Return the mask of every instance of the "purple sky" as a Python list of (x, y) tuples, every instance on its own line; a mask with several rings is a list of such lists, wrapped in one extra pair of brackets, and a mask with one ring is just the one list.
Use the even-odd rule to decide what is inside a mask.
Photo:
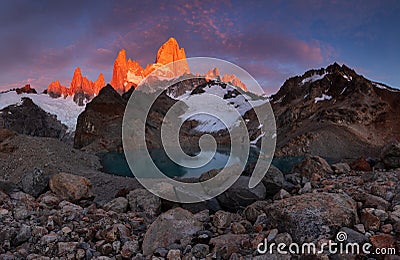
[(40, 90), (45, 89), (50, 82), (59, 79), (63, 85), (69, 85), (75, 67), (81, 67), (83, 74), (93, 81), (102, 71), (106, 81), (110, 81), (114, 59), (121, 48), (126, 48), (127, 56), (143, 65), (154, 62), (158, 47), (170, 37), (175, 37), (185, 50), (188, 57), (209, 56), (228, 60), (248, 70), (269, 94), (275, 92), (288, 77), (304, 73), (307, 69), (323, 67), (334, 62), (344, 63), (370, 79), (382, 82), (394, 87), (400, 87), (400, 1), (237, 1), (209, 1), (75, 1), (2, 1), (0, 3), (0, 89), (19, 87), (27, 83)]

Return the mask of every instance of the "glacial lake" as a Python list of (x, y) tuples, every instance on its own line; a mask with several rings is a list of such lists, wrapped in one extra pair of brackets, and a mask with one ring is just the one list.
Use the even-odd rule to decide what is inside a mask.
[[(203, 166), (198, 168), (188, 168), (177, 164), (170, 160), (166, 153), (161, 149), (152, 149), (150, 152), (151, 157), (157, 166), (166, 176), (173, 177), (184, 177), (188, 178), (193, 177), (198, 177), (202, 174), (210, 170), (223, 168), (227, 164), (230, 151), (221, 149), (217, 151), (209, 162)], [(108, 173), (122, 176), (133, 177), (133, 175), (125, 158), (124, 153), (114, 152), (107, 153), (98, 154), (102, 167), (102, 171)], [(305, 157), (277, 157), (273, 158), (272, 164), (284, 173), (290, 172), (294, 166), (301, 162)], [(251, 148), (247, 164), (253, 163), (257, 160), (259, 153), (257, 149)]]

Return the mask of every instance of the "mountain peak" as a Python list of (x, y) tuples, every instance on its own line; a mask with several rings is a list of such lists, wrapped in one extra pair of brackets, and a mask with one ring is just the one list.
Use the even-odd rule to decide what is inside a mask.
[(188, 65), (186, 61), (186, 55), (184, 49), (185, 48), (180, 48), (178, 43), (175, 38), (172, 37), (160, 47), (157, 53), (157, 55), (155, 63), (165, 65), (176, 61), (183, 60), (185, 60), (179, 63), (175, 64), (174, 63), (172, 68), (174, 76), (179, 76), (184, 74), (186, 73), (190, 73), (190, 70)]

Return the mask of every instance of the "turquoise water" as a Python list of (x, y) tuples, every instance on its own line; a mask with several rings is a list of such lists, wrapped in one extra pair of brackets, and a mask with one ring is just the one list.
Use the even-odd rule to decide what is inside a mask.
[[(154, 162), (161, 171), (166, 175), (170, 177), (197, 177), (210, 170), (223, 168), (227, 163), (229, 156), (229, 150), (217, 150), (211, 161), (202, 167), (193, 169), (180, 166), (169, 159), (163, 150), (155, 149), (150, 151), (150, 154)], [(133, 175), (123, 153), (113, 152), (99, 154), (100, 160), (103, 168), (102, 171), (107, 173), (124, 176), (132, 177)], [(304, 159), (304, 157), (275, 157), (271, 163), (284, 173), (287, 173), (291, 171), (293, 167)], [(251, 149), (247, 163), (251, 163), (256, 161), (258, 157), (258, 150), (254, 149)]]

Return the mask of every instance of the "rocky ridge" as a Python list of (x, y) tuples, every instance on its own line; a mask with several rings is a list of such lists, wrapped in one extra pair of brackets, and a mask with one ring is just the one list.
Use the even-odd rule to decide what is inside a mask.
[(399, 115), (400, 91), (378, 83), (370, 81), (346, 66), (335, 63), (319, 70), (311, 70), (302, 75), (288, 79), (276, 94), (271, 97), (271, 104), (275, 114), (278, 132), (277, 146), (279, 147), (277, 154), (282, 156), (287, 155), (294, 156), (308, 154), (317, 154), (324, 157), (333, 158), (354, 158), (361, 154), (374, 157), (378, 155), (380, 147), (400, 134)]

